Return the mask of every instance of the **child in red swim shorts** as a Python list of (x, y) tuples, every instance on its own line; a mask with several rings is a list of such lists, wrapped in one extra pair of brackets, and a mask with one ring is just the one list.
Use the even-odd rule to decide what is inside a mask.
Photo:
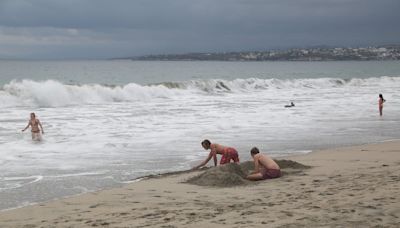
[(211, 143), (210, 141), (206, 139), (206, 140), (202, 141), (201, 146), (206, 150), (211, 149), (211, 150), (207, 158), (201, 163), (193, 168), (193, 169), (197, 169), (207, 164), (212, 157), (214, 161), (214, 165), (217, 166), (217, 154), (223, 155), (222, 156), (220, 161), (220, 165), (226, 164), (231, 162), (231, 160), (236, 163), (239, 163), (239, 157), (238, 153), (235, 148), (223, 146), (215, 143)]
[(272, 159), (270, 158), (266, 155), (260, 153), (258, 148), (256, 147), (255, 147), (251, 149), (250, 153), (253, 158), (255, 166), (255, 170), (249, 175), (248, 174), (247, 179), (255, 181), (260, 180), (270, 179), (277, 178), (281, 176), (281, 173), (279, 165)]

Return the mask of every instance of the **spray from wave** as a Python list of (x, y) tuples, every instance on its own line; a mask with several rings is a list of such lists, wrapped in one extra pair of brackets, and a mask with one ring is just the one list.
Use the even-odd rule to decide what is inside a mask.
[(36, 82), (38, 81), (25, 80), (20, 81), (13, 81), (3, 86), (2, 90), (0, 90), (0, 100), (3, 105), (7, 106), (30, 105), (34, 105), (46, 107), (56, 107), (69, 105), (88, 104), (97, 104), (127, 101), (125, 102), (144, 101), (154, 98), (167, 98), (176, 95), (179, 91), (160, 85), (156, 86), (141, 86), (137, 84), (131, 83), (124, 86), (107, 86), (96, 84), (74, 85), (67, 85), (57, 81), (51, 80)]
[(168, 88), (175, 89), (200, 90), (208, 93), (229, 92), (250, 92), (258, 90), (289, 89), (315, 89), (334, 88), (348, 86), (370, 86), (389, 85), (392, 83), (400, 82), (400, 77), (390, 77), (384, 76), (382, 77), (373, 77), (365, 79), (355, 78), (351, 79), (329, 78), (301, 79), (264, 79), (255, 78), (228, 80), (215, 79), (203, 80), (194, 80), (182, 82), (168, 82), (157, 84), (155, 85), (162, 85)]
[(215, 79), (203, 80), (195, 80), (180, 82), (167, 82), (142, 86), (134, 83), (130, 83), (122, 86), (111, 86), (96, 84), (72, 85), (64, 84), (58, 81), (51, 80), (41, 81), (24, 80), (20, 81), (15, 80), (3, 86), (0, 90), (0, 107), (23, 106), (56, 107), (70, 105), (93, 104), (103, 104), (113, 102), (123, 102), (150, 101), (153, 99), (171, 99), (175, 97), (189, 95), (205, 95), (225, 93), (243, 93), (266, 90), (291, 89), (319, 89), (345, 87), (384, 86), (388, 86), (400, 83), (400, 77), (385, 77), (387, 76), (362, 79), (357, 78), (351, 79), (329, 78), (303, 79), (289, 79), (285, 80), (275, 79), (261, 79), (257, 78), (226, 80)]

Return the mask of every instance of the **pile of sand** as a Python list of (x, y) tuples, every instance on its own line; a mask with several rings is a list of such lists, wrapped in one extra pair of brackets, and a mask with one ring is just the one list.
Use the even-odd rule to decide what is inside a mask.
[[(187, 183), (203, 186), (225, 187), (240, 186), (246, 185), (255, 183), (244, 178), (254, 169), (254, 164), (252, 161), (248, 161), (239, 164), (233, 163), (228, 164), (211, 168), (198, 175), (187, 180)], [(290, 160), (275, 160), (281, 168), (283, 175), (289, 175), (299, 173), (303, 170), (310, 167)]]

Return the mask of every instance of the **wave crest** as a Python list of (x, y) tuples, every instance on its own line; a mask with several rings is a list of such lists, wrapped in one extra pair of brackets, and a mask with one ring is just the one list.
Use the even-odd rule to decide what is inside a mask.
[(261, 90), (296, 89), (318, 89), (344, 87), (387, 86), (400, 83), (400, 77), (388, 77), (384, 76), (364, 79), (356, 78), (351, 79), (329, 78), (301, 79), (263, 79), (255, 78), (228, 80), (217, 79), (195, 80), (180, 82), (167, 82), (143, 86), (134, 83), (130, 83), (122, 86), (109, 86), (97, 84), (69, 85), (53, 80), (41, 81), (24, 80), (20, 81), (12, 81), (4, 86), (0, 91), (0, 106), (5, 107), (27, 105), (34, 105), (42, 107), (54, 107), (70, 105), (87, 104), (100, 104), (112, 102), (124, 102), (147, 101), (154, 99), (165, 99), (193, 94), (197, 95), (223, 93), (243, 93)]
[(67, 85), (57, 81), (52, 80), (42, 81), (40, 82), (28, 80), (23, 80), (21, 81), (13, 81), (3, 86), (3, 90), (0, 91), (0, 100), (5, 106), (24, 105), (30, 105), (35, 104), (39, 106), (50, 107), (54, 107), (79, 104), (95, 104), (112, 102), (131, 101), (145, 101), (154, 98), (167, 98), (172, 96), (178, 92), (161, 85), (155, 86), (142, 86), (132, 83), (122, 86), (107, 86), (96, 84), (74, 85)]
[(348, 79), (334, 78), (312, 78), (302, 79), (276, 79), (274, 78), (270, 79), (250, 78), (246, 79), (224, 80), (220, 79), (194, 80), (183, 82), (168, 82), (157, 84), (158, 85), (162, 85), (168, 88), (173, 88), (195, 90), (203, 91), (208, 93), (223, 92), (242, 92), (258, 90), (277, 89), (312, 89), (333, 88), (347, 86), (366, 86), (387, 85), (394, 82), (400, 83), (400, 77), (390, 77), (384, 76), (382, 77), (376, 77), (363, 79), (359, 78)]

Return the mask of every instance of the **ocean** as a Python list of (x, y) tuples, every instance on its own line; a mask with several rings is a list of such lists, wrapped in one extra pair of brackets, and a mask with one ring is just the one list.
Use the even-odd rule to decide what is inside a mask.
[[(400, 138), (400, 61), (291, 62), (237, 62), (155, 61), (151, 62), (122, 60), (105, 61), (0, 61), (0, 210), (122, 185), (142, 176), (188, 169), (204, 159), (209, 154), (199, 145), (203, 138), (238, 149), (241, 161), (250, 160), (249, 151), (254, 145), (273, 157), (305, 153), (318, 149), (376, 142)], [(41, 143), (32, 142), (29, 131), (22, 133), (31, 112), (35, 112), (42, 123), (45, 131), (44, 139)], [(387, 101), (381, 118), (378, 112), (378, 96), (381, 92)], [(290, 102), (294, 102), (295, 107), (285, 108)]]

